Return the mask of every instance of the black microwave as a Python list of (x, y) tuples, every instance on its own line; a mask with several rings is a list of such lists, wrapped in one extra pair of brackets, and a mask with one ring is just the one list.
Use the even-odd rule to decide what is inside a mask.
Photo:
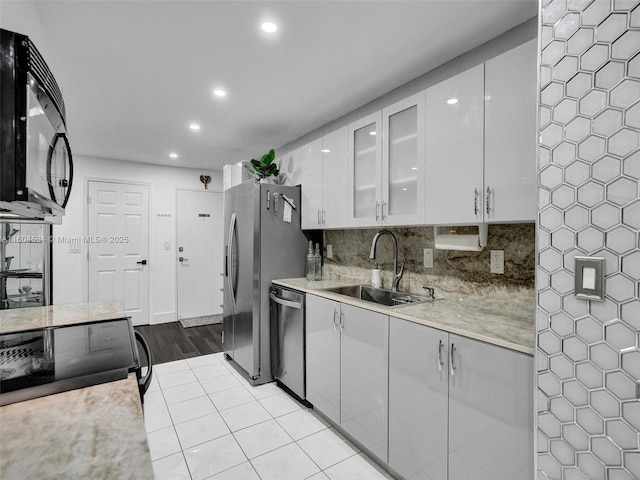
[(0, 219), (39, 221), (60, 223), (71, 191), (73, 176), (72, 156), (66, 130), (65, 105), (59, 88), (49, 68), (28, 36), (0, 29)]

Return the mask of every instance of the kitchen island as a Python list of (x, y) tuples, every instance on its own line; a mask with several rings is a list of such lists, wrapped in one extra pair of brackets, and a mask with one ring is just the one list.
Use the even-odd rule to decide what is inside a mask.
[[(101, 384), (29, 400), (0, 407), (0, 478), (7, 480), (30, 478), (45, 479), (154, 479), (136, 376), (132, 373), (125, 379)], [(0, 311), (0, 333), (30, 330), (46, 327), (77, 324), (124, 317), (122, 305), (116, 302), (61, 305)]]
[(325, 289), (356, 284), (356, 281), (328, 279), (317, 281), (308, 281), (303, 278), (273, 280), (274, 284), (385, 314), (477, 340), (531, 355), (534, 355), (535, 339), (535, 304), (533, 296), (529, 297), (528, 292), (521, 294), (506, 294), (502, 292), (481, 297), (456, 293), (446, 292), (436, 289), (434, 301), (393, 307), (389, 307), (331, 292)]

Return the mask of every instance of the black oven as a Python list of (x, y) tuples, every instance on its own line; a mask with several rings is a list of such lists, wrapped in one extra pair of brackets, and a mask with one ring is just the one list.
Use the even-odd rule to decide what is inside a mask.
[(23, 219), (60, 223), (70, 193), (73, 177), (72, 156), (66, 130), (65, 105), (59, 88), (50, 70), (35, 46), (27, 36), (1, 29), (0, 31), (0, 218)]

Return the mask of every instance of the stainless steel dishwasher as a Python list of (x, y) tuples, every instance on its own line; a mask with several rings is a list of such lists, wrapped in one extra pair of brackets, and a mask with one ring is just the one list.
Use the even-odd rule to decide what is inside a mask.
[(272, 374), (277, 381), (302, 400), (306, 398), (305, 331), (305, 294), (276, 285), (272, 285), (270, 292), (271, 349), (271, 364)]

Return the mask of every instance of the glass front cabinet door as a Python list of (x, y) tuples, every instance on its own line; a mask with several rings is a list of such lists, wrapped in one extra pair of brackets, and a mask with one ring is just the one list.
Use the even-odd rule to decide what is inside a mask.
[(424, 224), (425, 214), (425, 125), (424, 98), (426, 93), (422, 92), (383, 109), (383, 151), (381, 219), (383, 225), (415, 225)]
[(380, 224), (381, 194), (381, 112), (377, 112), (349, 125), (349, 154), (351, 179), (350, 198), (350, 226), (371, 226)]
[(349, 125), (349, 153), (351, 182), (350, 197), (350, 226), (357, 227), (423, 224), (425, 212), (425, 134), (424, 92), (423, 91)]

